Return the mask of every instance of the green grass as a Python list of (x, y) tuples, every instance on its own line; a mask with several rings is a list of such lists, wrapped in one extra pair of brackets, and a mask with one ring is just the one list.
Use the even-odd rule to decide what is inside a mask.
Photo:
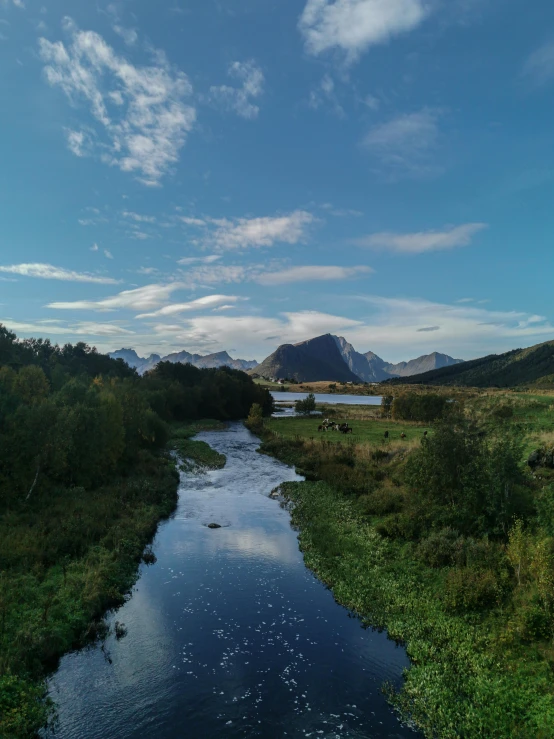
[(206, 443), (192, 438), (202, 431), (218, 431), (226, 428), (225, 423), (211, 419), (205, 419), (200, 421), (172, 424), (170, 445), (181, 457), (181, 469), (187, 471), (200, 467), (206, 469), (222, 469), (226, 463), (226, 457), (213, 449)]
[(285, 418), (273, 418), (266, 420), (265, 425), (267, 429), (286, 438), (294, 439), (298, 437), (302, 439), (319, 438), (326, 441), (341, 443), (353, 440), (357, 443), (362, 442), (368, 442), (375, 445), (383, 445), (385, 431), (389, 430), (389, 438), (391, 442), (400, 441), (402, 433), (406, 433), (406, 442), (420, 440), (425, 430), (430, 430), (429, 427), (405, 422), (398, 422), (387, 420), (359, 420), (333, 416), (333, 420), (340, 424), (346, 420), (353, 427), (353, 433), (348, 435), (336, 432), (318, 432), (318, 427), (321, 422), (321, 418), (303, 418), (299, 417)]
[(390, 637), (405, 643), (412, 663), (400, 694), (388, 693), (393, 702), (429, 736), (444, 739), (472, 738), (529, 739), (554, 737), (554, 698), (552, 694), (552, 666), (532, 647), (516, 645), (503, 638), (500, 614), (454, 614), (446, 611), (443, 600), (448, 571), (433, 570), (414, 560), (409, 545), (381, 537), (374, 528), (379, 519), (370, 520), (361, 512), (355, 500), (321, 482), (285, 483), (282, 491), (294, 504), (292, 511), (293, 524), (300, 528), (300, 544), (307, 565), (332, 590), (337, 601), (355, 611), (368, 625), (387, 628)]

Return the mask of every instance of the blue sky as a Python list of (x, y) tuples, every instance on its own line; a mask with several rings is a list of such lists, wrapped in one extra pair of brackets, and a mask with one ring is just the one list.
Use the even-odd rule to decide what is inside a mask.
[(185, 350), (207, 353), (226, 349), (236, 356), (261, 360), (281, 343), (293, 343), (327, 332), (343, 335), (360, 351), (373, 351), (393, 362), (438, 350), (464, 359), (554, 339), (552, 305), (554, 5), (547, 0), (277, 0), (128, 0), (116, 3), (55, 0), (0, 0), (0, 210), (0, 320), (21, 336), (47, 336), (57, 342), (84, 340), (105, 351), (129, 345), (143, 353)]

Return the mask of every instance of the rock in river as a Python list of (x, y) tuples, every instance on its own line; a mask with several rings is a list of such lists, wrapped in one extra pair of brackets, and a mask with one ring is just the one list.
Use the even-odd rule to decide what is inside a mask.
[(221, 525), (220, 525), (216, 523), (211, 523), (207, 525), (209, 527), (207, 528), (216, 529), (221, 528)]

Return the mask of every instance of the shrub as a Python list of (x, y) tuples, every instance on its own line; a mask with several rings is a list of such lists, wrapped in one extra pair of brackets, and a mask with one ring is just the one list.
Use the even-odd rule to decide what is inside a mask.
[(316, 410), (316, 405), (315, 396), (313, 393), (309, 393), (306, 398), (296, 401), (295, 406), (296, 413), (305, 414), (307, 415)]
[(490, 570), (475, 570), (469, 567), (455, 567), (450, 570), (447, 576), (445, 584), (444, 603), (449, 610), (457, 612), (486, 609), (493, 607), (497, 603), (498, 591), (497, 580), (494, 572)]
[(464, 560), (464, 541), (457, 531), (449, 527), (433, 532), (426, 538), (420, 542), (417, 548), (417, 556), (426, 564), (434, 568), (438, 568), (455, 564), (463, 564), (460, 560)]

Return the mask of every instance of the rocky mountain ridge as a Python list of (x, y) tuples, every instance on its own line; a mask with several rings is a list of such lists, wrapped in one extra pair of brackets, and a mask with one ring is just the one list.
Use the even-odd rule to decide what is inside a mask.
[(152, 354), (147, 358), (140, 357), (134, 349), (124, 348), (108, 354), (112, 359), (122, 359), (130, 366), (136, 369), (140, 375), (154, 368), (161, 361), (166, 361), (174, 363), (189, 363), (201, 369), (215, 368), (224, 366), (243, 371), (253, 370), (259, 364), (254, 360), (234, 359), (225, 351), (204, 355), (194, 354), (185, 350), (163, 356)]
[(357, 352), (351, 344), (342, 337), (327, 334), (296, 344), (283, 344), (252, 371), (257, 375), (270, 378), (293, 378), (302, 382), (324, 380), (344, 382), (380, 382), (396, 377), (406, 377), (426, 371), (455, 365), (464, 361), (436, 352), (409, 361), (395, 364), (388, 363), (371, 351), (364, 354)]

